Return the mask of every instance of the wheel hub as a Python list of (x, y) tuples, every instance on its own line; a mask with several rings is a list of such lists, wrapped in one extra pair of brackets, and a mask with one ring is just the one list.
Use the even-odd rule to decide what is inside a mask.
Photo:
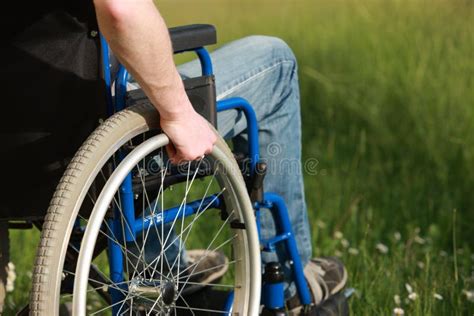
[(167, 279), (162, 281), (158, 280), (133, 279), (130, 283), (129, 293), (135, 297), (135, 301), (138, 302), (141, 307), (147, 309), (152, 308), (158, 311), (168, 313), (175, 304), (178, 294), (178, 290), (177, 286), (173, 280)]

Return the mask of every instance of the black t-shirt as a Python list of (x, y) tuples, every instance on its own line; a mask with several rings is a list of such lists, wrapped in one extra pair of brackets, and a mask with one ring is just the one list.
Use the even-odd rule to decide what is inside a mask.
[(12, 212), (13, 208), (22, 209), (19, 214), (35, 212), (43, 212), (55, 185), (67, 162), (87, 136), (97, 125), (98, 120), (105, 112), (105, 89), (101, 79), (100, 60), (100, 43), (92, 0), (63, 0), (59, 1), (10, 1), (2, 5), (0, 16), (0, 33), (3, 43), (0, 52), (0, 87), (1, 91), (0, 140), (0, 165), (3, 181), (7, 188), (3, 190), (0, 204), (0, 220), (5, 212)]

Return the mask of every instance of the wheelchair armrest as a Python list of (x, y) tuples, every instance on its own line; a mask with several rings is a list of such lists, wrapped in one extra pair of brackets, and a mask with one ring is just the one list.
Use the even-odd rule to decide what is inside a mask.
[(178, 53), (181, 52), (195, 49), (201, 47), (214, 44), (217, 42), (216, 31), (215, 27), (213, 25), (205, 24), (192, 24), (194, 25), (189, 25), (170, 28), (169, 31), (172, 43), (174, 53)]

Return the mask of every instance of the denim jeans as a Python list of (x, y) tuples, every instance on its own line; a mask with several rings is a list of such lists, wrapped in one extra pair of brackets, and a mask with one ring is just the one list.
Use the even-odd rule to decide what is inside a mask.
[[(267, 162), (268, 169), (264, 183), (265, 192), (274, 192), (283, 197), (288, 207), (290, 219), (303, 265), (309, 261), (312, 253), (311, 239), (304, 193), (301, 163), (301, 132), (300, 101), (296, 59), (290, 48), (280, 39), (264, 36), (251, 36), (230, 43), (218, 49), (211, 54), (216, 82), (217, 100), (233, 97), (242, 97), (253, 105), (259, 124), (260, 157)], [(245, 152), (247, 147), (246, 120), (242, 114), (234, 110), (218, 113), (218, 131), (225, 139), (233, 138), (234, 148), (240, 152)], [(276, 253), (262, 252), (262, 262), (280, 261), (285, 268), (285, 275), (290, 279), (289, 263), (284, 248), (280, 246)], [(261, 238), (269, 238), (275, 235), (275, 224), (269, 211), (263, 210), (261, 214)], [(196, 60), (177, 67), (179, 71), (184, 77), (195, 77), (201, 74), (200, 62)], [(158, 255), (160, 250), (155, 248), (159, 243), (147, 245), (146, 254)], [(287, 281), (285, 295), (288, 297), (295, 294), (295, 286)], [(171, 253), (166, 254), (172, 257)]]

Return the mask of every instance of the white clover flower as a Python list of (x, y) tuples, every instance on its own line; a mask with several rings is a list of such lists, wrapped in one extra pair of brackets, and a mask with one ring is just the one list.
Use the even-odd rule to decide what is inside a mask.
[(442, 250), (441, 250), (439, 254), (440, 254), (441, 257), (447, 257), (448, 255), (448, 253), (446, 251)]
[(385, 245), (381, 243), (378, 243), (376, 246), (376, 248), (379, 252), (383, 254), (387, 254), (389, 250), (389, 248)]
[(395, 295), (394, 296), (394, 301), (397, 306), (401, 304), (401, 300), (399, 295), (397, 294)]
[(337, 250), (334, 252), (334, 255), (337, 257), (342, 257), (343, 255), (343, 253), (341, 251)]
[(396, 241), (400, 241), (401, 239), (401, 233), (397, 231), (394, 233), (394, 238)]
[(9, 262), (7, 266), (7, 276), (6, 291), (8, 292), (12, 292), (14, 289), (14, 283), (16, 278), (15, 265), (11, 262)]
[(342, 239), (343, 237), (343, 233), (339, 231), (335, 231), (334, 233), (334, 237), (337, 239)]
[(318, 220), (316, 223), (317, 227), (321, 229), (327, 228), (325, 227), (327, 226), (325, 222), (321, 220)]
[(359, 254), (359, 250), (356, 248), (352, 248), (352, 247), (348, 249), (348, 253), (352, 255), (357, 256)]
[(463, 292), (465, 295), (467, 300), (471, 302), (474, 302), (474, 290), (463, 290)]
[(443, 298), (440, 294), (436, 293), (435, 294), (434, 292), (433, 297), (438, 300), (443, 300)]
[(418, 260), (417, 265), (420, 269), (424, 269), (425, 265), (423, 262), (419, 261)]
[(415, 292), (413, 292), (409, 294), (408, 297), (410, 300), (415, 301), (418, 297), (417, 293)]
[(406, 282), (405, 287), (408, 293), (412, 293), (413, 291), (413, 289), (411, 285), (407, 283)]
[(404, 315), (404, 310), (402, 308), (398, 307), (396, 307), (395, 309), (394, 307), (393, 314), (395, 316), (399, 316)]
[(418, 235), (416, 235), (414, 239), (415, 242), (421, 245), (424, 245), (426, 242), (427, 241)]
[(348, 240), (344, 238), (345, 239), (341, 239), (341, 244), (344, 248), (348, 248), (349, 246), (350, 245)]

